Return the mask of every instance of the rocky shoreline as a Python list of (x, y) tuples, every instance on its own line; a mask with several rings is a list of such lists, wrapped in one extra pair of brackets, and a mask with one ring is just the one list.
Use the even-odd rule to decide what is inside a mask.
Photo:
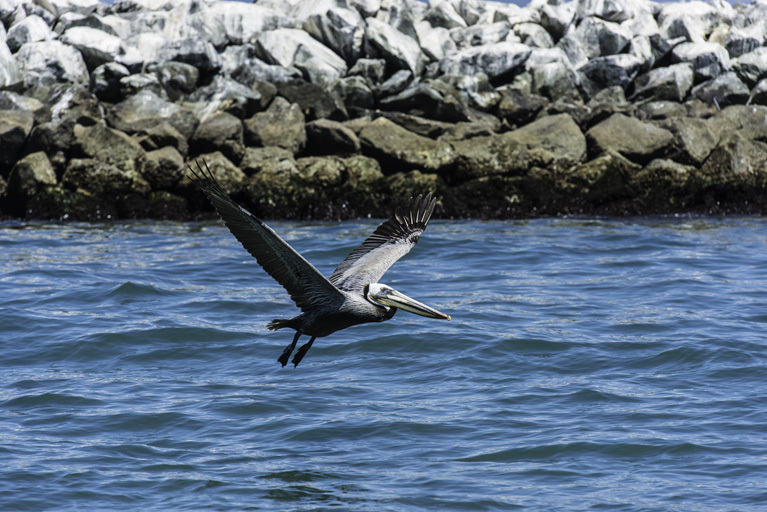
[(393, 201), (430, 190), (441, 198), (435, 215), (444, 218), (508, 218), (566, 214), (628, 215), (688, 212), (708, 214), (767, 213), (767, 2), (732, 5), (722, 1), (663, 4), (640, 0), (535, 1), (527, 7), (477, 0), (262, 0), (252, 4), (198, 0), (121, 0), (110, 6), (93, 0), (0, 0), (0, 215), (6, 218), (85, 220), (128, 218), (188, 219), (210, 214), (210, 206), (186, 177), (186, 165), (204, 159), (227, 192), (262, 218), (337, 219), (389, 215)]

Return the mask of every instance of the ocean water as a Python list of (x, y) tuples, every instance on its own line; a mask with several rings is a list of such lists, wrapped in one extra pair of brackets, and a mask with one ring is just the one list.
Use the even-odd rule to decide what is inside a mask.
[[(0, 223), (0, 510), (339, 510), (362, 511), (477, 510), (767, 511), (767, 219), (755, 217), (715, 218), (665, 217), (629, 219), (564, 218), (506, 222), (433, 221), (415, 249), (385, 275), (383, 282), (454, 317), (450, 323), (399, 312), (387, 323), (354, 327), (317, 341), (297, 369), (276, 362), (293, 331), (266, 331), (267, 321), (297, 312), (284, 291), (268, 277), (220, 223), (119, 222), (106, 224)], [(368, 220), (342, 223), (272, 223), (276, 230), (326, 274), (378, 224)]]

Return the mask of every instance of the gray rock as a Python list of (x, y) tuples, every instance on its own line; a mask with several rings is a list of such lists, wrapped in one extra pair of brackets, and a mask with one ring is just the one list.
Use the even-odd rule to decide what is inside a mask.
[(702, 174), (711, 178), (719, 184), (741, 184), (747, 186), (753, 186), (753, 176), (764, 175), (764, 170), (767, 166), (767, 144), (759, 141), (750, 140), (741, 133), (734, 133), (726, 136), (712, 152), (701, 169)]
[(131, 75), (129, 70), (121, 64), (114, 62), (108, 62), (97, 67), (90, 75), (90, 91), (102, 101), (113, 103), (119, 101), (123, 98), (121, 80)]
[(454, 43), (455, 47), (463, 49), (475, 46), (482, 46), (497, 43), (506, 40), (511, 31), (511, 27), (508, 21), (500, 21), (496, 23), (477, 25), (461, 29), (454, 29), (449, 32), (450, 37)]
[(340, 56), (350, 65), (354, 64), (363, 54), (363, 46), (365, 31), (363, 17), (355, 10), (335, 6), (323, 12), (316, 12), (307, 17), (303, 23), (302, 28)]
[(712, 130), (710, 121), (702, 119), (678, 116), (670, 119), (661, 125), (670, 130), (674, 136), (674, 159), (682, 163), (700, 166), (708, 157), (719, 141), (717, 134)]
[(195, 153), (211, 153), (220, 150), (235, 166), (242, 159), (245, 149), (243, 143), (243, 124), (237, 117), (225, 112), (216, 112), (200, 122), (189, 141), (190, 145)]
[(424, 18), (428, 22), (433, 26), (448, 29), (467, 26), (466, 20), (460, 15), (453, 3), (447, 0), (431, 2)]
[(36, 122), (46, 122), (50, 120), (51, 115), (50, 108), (41, 101), (33, 97), (20, 94), (6, 90), (0, 92), (0, 110), (13, 110), (26, 111), (32, 113)]
[(131, 97), (136, 95), (143, 91), (150, 92), (163, 100), (168, 100), (168, 95), (159, 80), (156, 74), (152, 73), (139, 73), (120, 78), (120, 97), (125, 98)]
[(71, 27), (59, 37), (60, 41), (79, 50), (88, 68), (92, 70), (99, 66), (108, 62), (117, 62), (137, 71), (143, 62), (143, 58), (135, 48), (124, 46), (120, 38), (97, 29), (86, 27)]
[(578, 68), (588, 63), (589, 58), (583, 44), (581, 42), (576, 36), (574, 31), (571, 31), (563, 36), (557, 43), (557, 47), (563, 51), (567, 57), (570, 63), (574, 68)]
[(339, 122), (326, 119), (319, 119), (306, 124), (307, 142), (307, 153), (316, 155), (359, 153), (361, 148), (359, 139), (353, 131)]
[(664, 68), (657, 68), (637, 77), (635, 81), (635, 91), (631, 100), (639, 100), (643, 99), (683, 101), (692, 87), (694, 75), (692, 64), (687, 63), (669, 66)]
[(261, 33), (256, 39), (255, 49), (259, 57), (267, 62), (285, 67), (294, 67), (302, 71), (309, 81), (325, 86), (329, 85), (346, 74), (347, 68), (345, 61), (331, 50), (302, 30), (284, 28)]
[(74, 155), (97, 160), (115, 167), (126, 173), (135, 173), (139, 175), (143, 172), (145, 157), (145, 152), (138, 142), (124, 133), (101, 124), (86, 127), (81, 125), (74, 125), (72, 149)]
[(294, 176), (298, 173), (292, 152), (281, 148), (269, 146), (260, 148), (247, 148), (244, 156), (239, 166), (248, 177), (266, 170), (267, 174), (273, 175)]
[(15, 83), (21, 80), (21, 76), (14, 57), (2, 37), (0, 37), (0, 87), (4, 87)]
[[(379, 8), (375, 14), (375, 19), (386, 25), (391, 27), (396, 31), (410, 38), (416, 38), (414, 26), (416, 22), (424, 17), (428, 8), (427, 4), (414, 0), (381, 0)], [(370, 20), (366, 18), (366, 23), (370, 24)]]
[(755, 23), (745, 29), (734, 26), (730, 28), (729, 32), (725, 41), (724, 45), (728, 52), (730, 58), (736, 58), (754, 51), (762, 45), (767, 36), (767, 22), (761, 20), (759, 23)]
[[(407, 70), (417, 76), (422, 72), (427, 60), (417, 41), (390, 25), (375, 18), (366, 18), (367, 27), (365, 35), (366, 39), (365, 48), (369, 57), (380, 58), (384, 59), (390, 69)], [(415, 35), (415, 28), (411, 34)]]
[(328, 118), (336, 120), (345, 120), (349, 118), (344, 105), (340, 98), (335, 95), (331, 92), (315, 84), (301, 81), (285, 84), (280, 84), (278, 88), (278, 94), (292, 103), (298, 104), (301, 109), (308, 120), (312, 120), (322, 118)]
[(54, 38), (54, 33), (43, 19), (35, 15), (27, 17), (11, 27), (7, 33), (6, 42), (10, 50), (14, 53), (20, 49), (23, 44), (31, 42), (47, 41)]
[(501, 42), (480, 47), (474, 47), (459, 51), (451, 55), (446, 56), (440, 63), (440, 69), (443, 74), (464, 74), (471, 75), (484, 72), (491, 79), (500, 78), (512, 74), (523, 64), (530, 54), (531, 49), (525, 45), (518, 43)]
[(651, 6), (646, 2), (642, 0), (580, 0), (577, 5), (577, 13), (579, 17), (584, 18), (590, 16), (595, 16), (604, 20), (618, 23), (638, 17), (645, 14), (652, 14)]
[(645, 118), (651, 120), (663, 120), (678, 117), (683, 117), (687, 116), (687, 110), (683, 104), (673, 101), (649, 101), (640, 104), (638, 108)]
[(241, 119), (248, 118), (257, 112), (264, 111), (274, 96), (274, 89), (265, 88), (264, 93), (257, 89), (247, 87), (232, 79), (216, 76), (211, 83), (198, 89), (187, 96), (186, 103), (201, 121), (217, 112), (227, 112)]
[(64, 86), (64, 84), (53, 88), (53, 95), (47, 100), (51, 111), (51, 120), (55, 120), (71, 119), (78, 123), (89, 126), (103, 121), (104, 113), (104, 108), (98, 101), (86, 88), (75, 85)]
[(349, 76), (359, 76), (365, 79), (369, 87), (372, 87), (380, 84), (384, 79), (386, 62), (382, 59), (377, 59), (361, 58), (351, 68), (348, 73)]
[(561, 39), (565, 34), (573, 22), (576, 14), (576, 5), (573, 1), (554, 5), (546, 3), (540, 7), (540, 25), (556, 40)]
[(149, 184), (153, 190), (173, 190), (176, 186), (186, 174), (187, 170), (184, 164), (184, 157), (172, 146), (166, 146), (159, 149), (146, 152), (146, 163), (144, 169), (143, 176)]
[(79, 26), (88, 27), (100, 30), (123, 39), (127, 39), (131, 34), (130, 22), (126, 19), (116, 15), (108, 15), (102, 16), (95, 12), (85, 15), (71, 12), (60, 15), (53, 31), (60, 35), (70, 28)]
[(432, 27), (426, 20), (416, 23), (415, 27), (421, 49), (428, 58), (435, 61), (439, 61), (448, 53), (455, 51), (456, 45), (452, 38), (448, 29), (441, 27)]
[(629, 44), (628, 53), (640, 60), (640, 73), (644, 73), (652, 69), (655, 63), (655, 56), (652, 50), (652, 44), (649, 37), (645, 36), (634, 36)]
[(266, 82), (274, 84), (284, 83), (303, 78), (301, 71), (293, 67), (286, 68), (280, 65), (268, 64), (257, 57), (256, 47), (250, 43), (246, 45), (227, 47), (221, 55), (222, 65), (221, 73), (251, 88), (255, 82)]
[(25, 43), (14, 56), (24, 82), (27, 87), (35, 85), (48, 85), (59, 82), (87, 84), (89, 80), (88, 70), (79, 51), (56, 40)]
[(495, 115), (509, 126), (514, 128), (526, 125), (534, 119), (548, 102), (544, 97), (528, 94), (523, 94), (517, 91), (508, 89), (500, 89), (501, 98), (494, 111)]
[(396, 95), (405, 90), (412, 81), (413, 75), (409, 70), (400, 70), (395, 73), (378, 87), (375, 92), (380, 97), (384, 97)]
[(602, 89), (614, 86), (620, 86), (625, 90), (633, 81), (640, 69), (642, 63), (637, 57), (627, 54), (621, 54), (619, 55), (611, 55), (604, 57), (597, 57), (589, 61), (589, 63), (579, 69), (579, 72), (583, 78), (582, 82), (584, 89), (590, 97), (598, 91)]
[(703, 42), (706, 35), (710, 33), (720, 20), (720, 13), (713, 5), (699, 1), (668, 3), (663, 5), (657, 17), (661, 35), (666, 39), (682, 37), (691, 42)]
[(509, 132), (504, 134), (475, 137), (467, 140), (457, 141), (452, 143), (456, 155), (454, 167), (444, 176), (449, 185), (455, 185), (477, 178), (496, 175), (516, 176), (525, 174), (528, 168), (528, 155), (527, 146), (511, 137)]
[(6, 171), (12, 167), (16, 160), (18, 154), (32, 130), (34, 123), (34, 117), (30, 112), (13, 110), (5, 110), (0, 113), (0, 145), (3, 149), (0, 152), (0, 175), (7, 176)]
[(514, 33), (518, 36), (522, 43), (530, 47), (543, 48), (552, 48), (554, 45), (554, 41), (548, 33), (545, 28), (535, 23), (521, 23), (514, 26)]
[(219, 34), (225, 38), (227, 44), (215, 45), (218, 46), (246, 44), (263, 32), (280, 28), (290, 27), (293, 22), (286, 14), (274, 9), (254, 3), (234, 2), (213, 2), (203, 6), (199, 14), (199, 24), (205, 26), (207, 31)]
[(732, 61), (732, 68), (739, 78), (749, 86), (753, 86), (759, 81), (767, 77), (767, 47), (762, 47), (750, 52), (742, 55)]
[(55, 185), (57, 181), (53, 167), (44, 152), (35, 152), (24, 157), (15, 164), (9, 176), (8, 183), (8, 192), (12, 198), (29, 198), (35, 195), (40, 189), (46, 185)]
[(153, 151), (167, 147), (173, 147), (183, 156), (187, 155), (188, 151), (187, 139), (172, 126), (168, 122), (163, 121), (159, 123), (136, 133), (137, 140), (142, 147), (148, 152)]
[(198, 121), (192, 111), (179, 105), (165, 101), (149, 90), (144, 90), (109, 109), (108, 116), (110, 125), (127, 133), (133, 133), (150, 128), (160, 122), (165, 121), (169, 123), (187, 138), (191, 136), (195, 129)]
[(586, 139), (578, 126), (570, 115), (566, 114), (545, 116), (537, 120), (509, 133), (509, 139), (518, 142), (528, 148), (528, 155), (532, 160), (551, 168), (563, 169), (582, 161), (586, 154)]
[(734, 72), (729, 72), (720, 75), (713, 79), (709, 80), (694, 87), (690, 93), (691, 97), (696, 98), (710, 104), (715, 104), (721, 107), (738, 104), (744, 104), (748, 99), (750, 95), (748, 87), (740, 80)]
[(24, 148), (24, 152), (28, 154), (40, 151), (45, 152), (53, 163), (55, 160), (57, 167), (61, 162), (61, 158), (69, 150), (72, 140), (75, 121), (70, 118), (62, 120), (52, 121), (36, 125), (33, 129)]
[(221, 58), (213, 45), (209, 42), (199, 37), (189, 37), (182, 39), (169, 42), (164, 45), (159, 53), (159, 61), (175, 61), (193, 65), (204, 75), (216, 73), (222, 66)]
[(289, 150), (294, 154), (301, 153), (306, 144), (305, 118), (299, 105), (292, 104), (283, 98), (277, 96), (266, 111), (256, 114), (245, 122), (245, 141), (248, 146), (276, 146)]
[(597, 155), (609, 150), (617, 152), (634, 162), (644, 163), (663, 154), (673, 142), (674, 136), (670, 131), (622, 114), (614, 114), (613, 116), (591, 128), (586, 134), (590, 154)]
[(581, 200), (585, 200), (592, 204), (600, 205), (633, 197), (635, 193), (631, 186), (634, 177), (642, 167), (633, 163), (620, 154), (612, 150), (608, 150), (585, 163), (573, 167), (565, 172), (564, 179), (570, 189), (574, 192), (574, 196)]
[(379, 101), (379, 107), (383, 110), (390, 110), (410, 113), (416, 115), (449, 122), (468, 121), (471, 115), (457, 91), (448, 84), (441, 81), (419, 82), (396, 95), (388, 97)]
[(752, 88), (749, 100), (749, 104), (763, 105), (767, 105), (767, 79), (762, 79)]
[(449, 132), (451, 129), (456, 127), (456, 123), (450, 123), (399, 112), (384, 112), (380, 112), (380, 117), (384, 117), (409, 131), (428, 138), (436, 139)]
[[(245, 173), (231, 162), (220, 152), (206, 153), (199, 156), (196, 161), (205, 162), (221, 188), (226, 194), (231, 196), (238, 195), (243, 189), (247, 180)], [(193, 188), (186, 173), (179, 186), (179, 187)], [(201, 193), (194, 187), (195, 193)]]
[(574, 33), (574, 37), (579, 41), (588, 58), (618, 54), (624, 51), (632, 38), (632, 34), (626, 29), (619, 24), (607, 21), (594, 17), (587, 17), (580, 22)]
[(99, 158), (94, 159), (88, 158), (83, 159), (74, 158), (69, 161), (67, 168), (62, 177), (62, 184), (72, 190), (82, 189), (104, 199), (114, 199), (116, 195), (130, 193), (149, 194), (149, 185), (135, 169), (127, 169), (118, 167)]
[(375, 98), (373, 93), (369, 87), (368, 82), (361, 76), (348, 76), (337, 81), (334, 85), (332, 91), (339, 97), (350, 112), (356, 109), (363, 110), (372, 109), (375, 104)]
[(362, 129), (359, 135), (364, 153), (380, 162), (386, 175), (401, 171), (415, 168), (431, 172), (438, 172), (449, 167), (453, 163), (455, 156), (453, 148), (447, 143), (433, 140), (413, 133), (382, 117), (377, 119)]
[(691, 63), (693, 67), (694, 75), (696, 81), (708, 80), (716, 77), (722, 73), (730, 69), (730, 62), (726, 50), (721, 46), (715, 43), (698, 42), (694, 43), (684, 43), (677, 46), (672, 50), (672, 57), (674, 62)]
[(154, 73), (162, 87), (171, 101), (175, 101), (187, 94), (193, 93), (197, 86), (199, 79), (199, 70), (193, 65), (180, 62), (170, 61), (157, 64), (151, 64), (146, 67), (146, 71), (150, 73)]

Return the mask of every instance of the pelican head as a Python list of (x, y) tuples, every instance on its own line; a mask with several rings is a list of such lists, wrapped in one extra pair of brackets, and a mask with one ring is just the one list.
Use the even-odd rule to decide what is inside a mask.
[(397, 291), (387, 285), (379, 283), (374, 283), (369, 285), (367, 295), (368, 299), (377, 304), (404, 310), (412, 313), (431, 318), (451, 320), (451, 317), (440, 312)]

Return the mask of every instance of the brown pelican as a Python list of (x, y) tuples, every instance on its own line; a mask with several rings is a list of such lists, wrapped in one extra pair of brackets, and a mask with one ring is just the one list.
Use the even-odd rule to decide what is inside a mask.
[(414, 247), (432, 215), (437, 200), (430, 194), (409, 199), (404, 210), (398, 207), (393, 216), (382, 224), (358, 247), (343, 260), (328, 279), (289, 245), (273, 230), (259, 219), (233, 201), (220, 187), (206, 164), (204, 171), (197, 161), (198, 172), (189, 167), (191, 180), (205, 193), (228, 228), (271, 277), (284, 287), (302, 313), (290, 319), (275, 319), (266, 326), (270, 329), (293, 328), (297, 333), (277, 360), (285, 366), (301, 335), (311, 336), (310, 341), (299, 348), (292, 361), (296, 368), (316, 339), (357, 324), (390, 320), (399, 308), (429, 318), (450, 320), (450, 316), (444, 314), (405, 295), (378, 281), (391, 266)]

